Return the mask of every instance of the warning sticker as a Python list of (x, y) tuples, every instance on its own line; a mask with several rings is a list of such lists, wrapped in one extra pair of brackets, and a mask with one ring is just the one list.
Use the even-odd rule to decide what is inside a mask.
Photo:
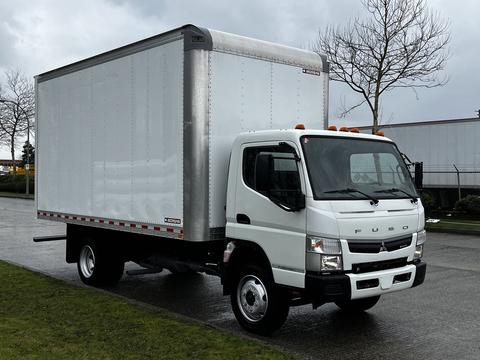
[(164, 220), (165, 223), (176, 224), (181, 224), (181, 219), (165, 217)]
[(316, 70), (303, 68), (302, 71), (305, 74), (313, 75), (318, 76), (320, 76), (320, 71)]

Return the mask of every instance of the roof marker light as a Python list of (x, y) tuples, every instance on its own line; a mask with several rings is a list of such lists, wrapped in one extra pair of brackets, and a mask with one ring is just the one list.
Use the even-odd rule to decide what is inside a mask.
[(341, 127), (339, 130), (339, 131), (344, 132), (348, 132), (349, 131), (348, 127)]
[(296, 126), (295, 124), (295, 129), (301, 130), (305, 130), (305, 125), (303, 124), (297, 124)]
[(377, 131), (375, 134), (375, 135), (380, 136), (385, 136), (383, 131)]
[(328, 125), (328, 130), (333, 131), (337, 131), (337, 127), (334, 125), (330, 125), (329, 127)]
[(350, 132), (355, 133), (360, 133), (359, 129), (357, 128), (352, 128), (350, 131)]

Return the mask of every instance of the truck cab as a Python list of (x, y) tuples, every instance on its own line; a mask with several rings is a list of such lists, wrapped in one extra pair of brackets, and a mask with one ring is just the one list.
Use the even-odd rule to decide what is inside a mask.
[(306, 130), (299, 125), (298, 129), (257, 131), (239, 135), (233, 145), (229, 168), (226, 213), (226, 233), (228, 244), (224, 253), (225, 289), (231, 296), (234, 313), (242, 326), (251, 331), (268, 333), (282, 324), (291, 305), (312, 303), (315, 308), (325, 303), (334, 302), (342, 309), (363, 311), (375, 305), (381, 295), (413, 287), (423, 283), (427, 264), (421, 261), (426, 237), (424, 227), (424, 210), (408, 170), (395, 144), (387, 137), (342, 131)]

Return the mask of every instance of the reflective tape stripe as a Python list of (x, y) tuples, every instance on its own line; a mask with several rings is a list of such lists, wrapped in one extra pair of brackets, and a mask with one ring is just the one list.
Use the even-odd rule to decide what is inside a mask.
[(162, 226), (151, 224), (145, 224), (134, 222), (115, 221), (110, 219), (86, 217), (76, 215), (42, 211), (37, 211), (38, 218), (47, 218), (56, 220), (57, 219), (72, 220), (76, 222), (84, 222), (93, 223), (106, 226), (107, 227), (117, 227), (135, 229), (135, 232), (144, 232), (149, 233), (154, 232), (163, 233), (169, 237), (173, 237), (179, 239), (183, 239), (183, 229), (179, 228)]

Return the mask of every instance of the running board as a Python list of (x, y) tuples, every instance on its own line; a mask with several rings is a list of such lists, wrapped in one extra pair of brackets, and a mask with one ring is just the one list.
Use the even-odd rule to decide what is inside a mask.
[(47, 236), (35, 237), (33, 238), (33, 242), (44, 242), (62, 240), (66, 240), (68, 236), (64, 235), (54, 235), (52, 236)]

